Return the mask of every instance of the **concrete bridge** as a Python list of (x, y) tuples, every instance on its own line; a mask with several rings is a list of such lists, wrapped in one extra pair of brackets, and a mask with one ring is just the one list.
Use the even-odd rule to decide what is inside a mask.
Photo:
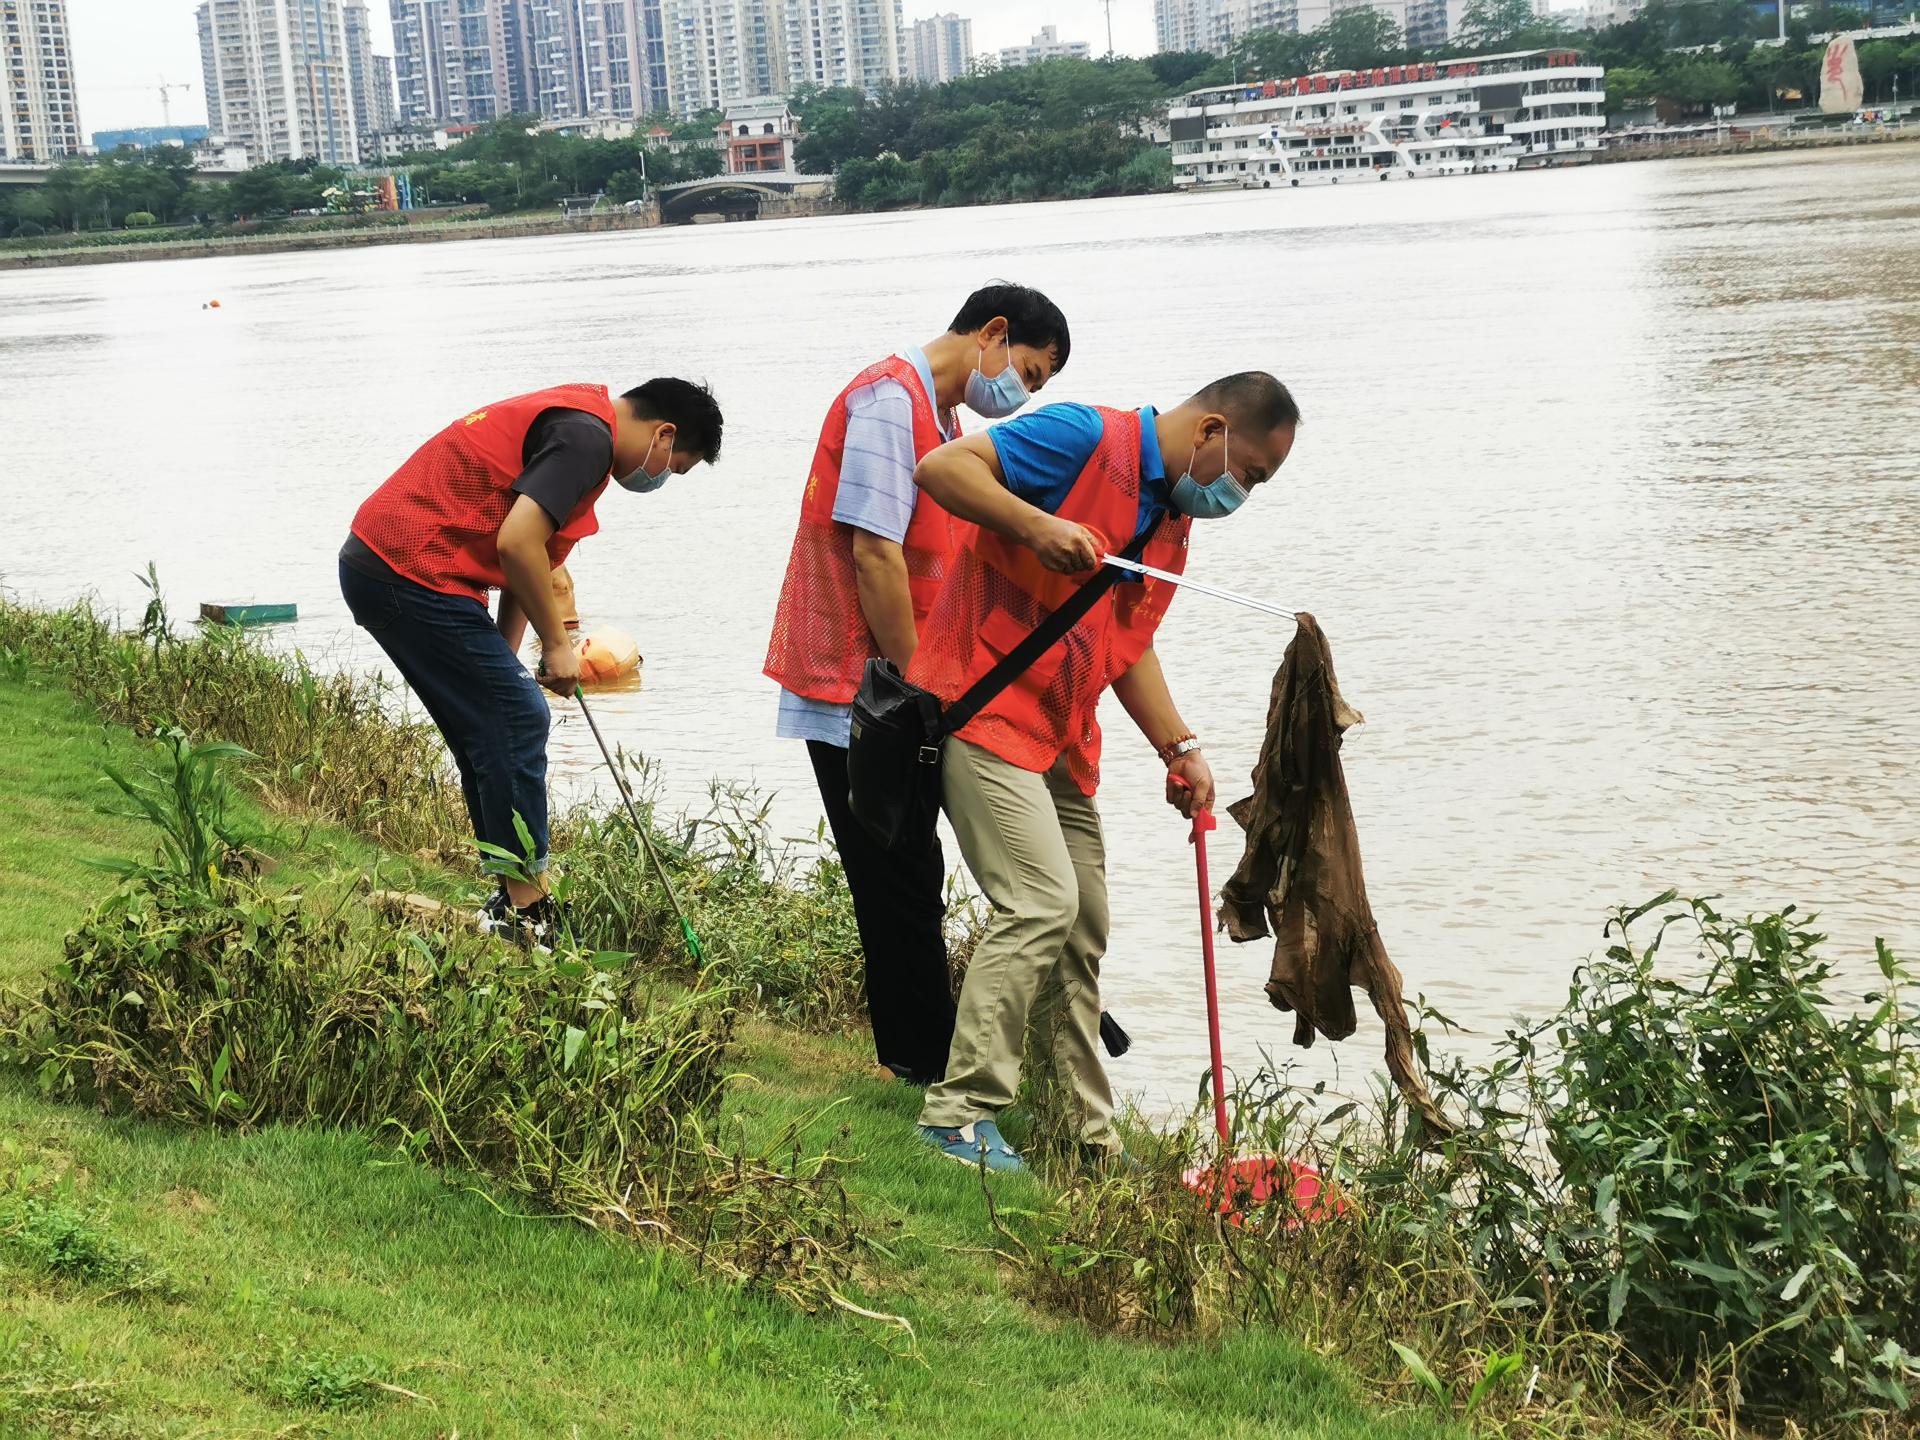
[(832, 177), (788, 171), (771, 171), (723, 175), (658, 187), (654, 191), (663, 224), (686, 224), (703, 215), (717, 215), (727, 220), (748, 220), (803, 212), (831, 195)]

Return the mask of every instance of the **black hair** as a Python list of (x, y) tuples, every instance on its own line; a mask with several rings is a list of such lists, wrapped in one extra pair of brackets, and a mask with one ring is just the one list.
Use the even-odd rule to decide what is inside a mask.
[(719, 405), (710, 390), (703, 384), (675, 377), (656, 377), (625, 393), (623, 397), (640, 419), (669, 423), (676, 427), (675, 447), (685, 453), (691, 453), (711, 464), (718, 460), (722, 442), (723, 418)]
[(1210, 384), (1196, 394), (1191, 401), (1206, 409), (1224, 414), (1233, 428), (1249, 434), (1266, 434), (1283, 427), (1296, 427), (1302, 422), (1299, 406), (1286, 386), (1272, 375), (1262, 371), (1248, 371), (1229, 375)]
[(1053, 374), (1065, 369), (1071, 349), (1070, 332), (1064, 314), (1048, 297), (1031, 287), (999, 281), (975, 291), (962, 306), (949, 328), (953, 334), (974, 333), (999, 316), (1007, 319), (1009, 344), (1053, 351)]

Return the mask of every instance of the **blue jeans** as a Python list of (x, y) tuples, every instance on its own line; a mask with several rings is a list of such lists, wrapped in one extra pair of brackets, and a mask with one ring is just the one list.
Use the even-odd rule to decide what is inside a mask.
[[(373, 637), (435, 721), (455, 761), (474, 832), (479, 840), (521, 856), (525, 853), (513, 821), (517, 813), (533, 838), (533, 873), (546, 868), (548, 840), (547, 743), (552, 715), (542, 690), (497, 629), (485, 605), (475, 599), (442, 594), (411, 583), (384, 582), (343, 563), (339, 567), (342, 594), (356, 623)], [(518, 868), (485, 856), (482, 867), (492, 873)]]

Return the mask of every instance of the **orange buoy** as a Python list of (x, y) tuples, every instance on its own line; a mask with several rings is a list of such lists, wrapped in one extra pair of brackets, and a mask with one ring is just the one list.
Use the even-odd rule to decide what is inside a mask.
[(635, 673), (641, 662), (636, 640), (623, 632), (610, 629), (598, 629), (590, 634), (576, 634), (573, 638), (580, 662), (580, 679), (583, 684), (604, 684)]
[(222, 308), (222, 303), (217, 298), (208, 302), (208, 308), (215, 309)]

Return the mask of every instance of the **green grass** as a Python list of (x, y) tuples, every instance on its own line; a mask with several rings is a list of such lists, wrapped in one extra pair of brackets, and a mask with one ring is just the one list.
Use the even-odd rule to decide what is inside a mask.
[[(746, 1027), (728, 1121), (763, 1139), (811, 1115), (806, 1141), (851, 1158), (847, 1177), (880, 1251), (852, 1300), (907, 1319), (915, 1334), (844, 1315), (811, 1316), (698, 1278), (676, 1257), (549, 1218), (515, 1215), (470, 1179), (409, 1164), (366, 1135), (276, 1128), (237, 1137), (112, 1119), (41, 1101), (23, 1077), (0, 1077), (0, 1177), (57, 1177), (57, 1202), (109, 1250), (132, 1246), (171, 1280), (165, 1296), (123, 1296), (0, 1247), (0, 1435), (330, 1434), (375, 1437), (490, 1436), (942, 1436), (1312, 1437), (1316, 1440), (1409, 1440), (1451, 1433), (1415, 1411), (1387, 1411), (1334, 1365), (1269, 1331), (1159, 1347), (1101, 1335), (1038, 1313), (1006, 1288), (976, 1177), (922, 1150), (913, 1136), (914, 1094), (870, 1078), (864, 1048), (851, 1038), (806, 1036), (757, 1024)], [(84, 860), (139, 853), (149, 842), (134, 822), (94, 813), (110, 792), (98, 777), (109, 752), (137, 760), (135, 741), (103, 728), (52, 683), (0, 679), (0, 984), (24, 990), (59, 956), (61, 938), (113, 882)], [(383, 881), (450, 894), (456, 881), (386, 857), (337, 831), (309, 830), (280, 817), (276, 882), (297, 883), (341, 866), (383, 868)], [(999, 1187), (1004, 1205), (1033, 1206), (1044, 1197), (1030, 1180)]]

